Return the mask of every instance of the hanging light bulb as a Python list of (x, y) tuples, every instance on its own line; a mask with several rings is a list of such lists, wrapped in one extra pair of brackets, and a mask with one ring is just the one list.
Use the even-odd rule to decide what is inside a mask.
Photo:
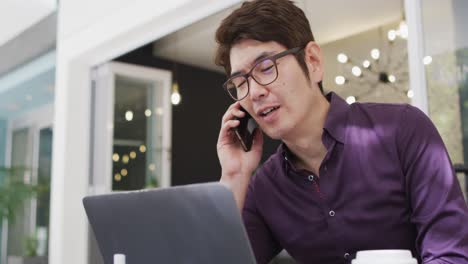
[(377, 49), (372, 49), (371, 52), (371, 56), (374, 60), (378, 60), (380, 57), (380, 51)]
[(408, 90), (407, 95), (408, 98), (413, 98), (414, 97), (414, 93), (413, 90)]
[(356, 102), (356, 98), (354, 96), (350, 96), (346, 98), (346, 101), (348, 104), (352, 104)]
[(346, 81), (345, 77), (341, 76), (336, 76), (335, 81), (337, 85), (343, 85)]
[(152, 114), (151, 110), (150, 109), (146, 109), (144, 113), (146, 117), (150, 117)]
[[(173, 63), (173, 75), (174, 73), (173, 79), (172, 90), (171, 99), (171, 103), (174, 105), (178, 105), (181, 101), (181, 95), (179, 91), (178, 78), (178, 65), (174, 60)], [(177, 43), (179, 43), (178, 40), (178, 35), (176, 32), (175, 37), (175, 45), (173, 45), (175, 50), (175, 53), (176, 61), (179, 57), (179, 52)]]
[(352, 69), (353, 76), (354, 74), (356, 77), (360, 77), (362, 73), (362, 71), (358, 66), (354, 66)]
[(128, 121), (132, 121), (133, 119), (133, 112), (129, 110), (127, 111), (126, 111), (125, 115), (125, 119)]
[(393, 75), (389, 75), (388, 78), (389, 82), (394, 83), (396, 81), (396, 77)]
[(343, 63), (343, 64), (347, 62), (348, 62), (348, 58), (347, 55), (343, 54), (345, 53), (341, 53), (337, 55), (337, 58), (338, 62)]
[(396, 31), (394, 30), (389, 30), (387, 36), (389, 41), (392, 42), (396, 39), (397, 35)]
[(367, 69), (368, 68), (369, 68), (371, 64), (369, 60), (365, 60), (362, 65), (363, 65), (363, 67)]
[(177, 82), (175, 82), (172, 87), (171, 101), (173, 105), (178, 105), (181, 101), (181, 96), (179, 92), (179, 87)]
[(406, 39), (408, 38), (408, 27), (405, 20), (402, 20), (399, 25), (399, 29), (398, 30), (400, 34), (401, 38)]

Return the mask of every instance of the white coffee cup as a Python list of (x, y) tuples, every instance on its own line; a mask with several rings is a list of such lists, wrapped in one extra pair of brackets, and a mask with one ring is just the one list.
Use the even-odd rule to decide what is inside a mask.
[(113, 257), (113, 264), (126, 264), (126, 256), (123, 254), (114, 254)]
[(412, 257), (411, 251), (407, 250), (367, 250), (363, 251), (358, 251), (354, 260), (352, 260), (352, 264), (418, 264), (417, 260)]

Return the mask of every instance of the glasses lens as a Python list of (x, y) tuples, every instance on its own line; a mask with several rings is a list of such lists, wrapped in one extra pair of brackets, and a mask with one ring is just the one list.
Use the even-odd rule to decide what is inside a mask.
[(270, 59), (266, 59), (257, 64), (253, 70), (252, 75), (255, 80), (260, 84), (265, 85), (269, 84), (275, 80), (277, 76), (277, 72), (275, 63)]
[(248, 85), (247, 80), (246, 78), (242, 76), (238, 76), (230, 79), (226, 82), (226, 89), (233, 99), (238, 100), (242, 99), (247, 95), (248, 91)]

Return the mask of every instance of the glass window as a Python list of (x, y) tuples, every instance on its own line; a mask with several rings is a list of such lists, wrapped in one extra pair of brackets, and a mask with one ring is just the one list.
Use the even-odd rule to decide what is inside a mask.
[[(426, 72), (429, 114), (440, 133), (448, 149), (452, 162), (461, 166), (468, 164), (468, 63), (468, 34), (466, 30), (468, 7), (468, 2), (463, 0), (438, 1), (434, 0), (421, 0), (424, 40), (424, 48), (425, 54), (424, 61)], [(459, 180), (466, 194), (467, 188), (463, 174), (459, 174)]]
[(112, 171), (113, 183), (112, 190), (134, 190), (158, 186), (158, 180), (161, 173), (161, 158), (162, 124), (161, 113), (162, 109), (158, 102), (161, 101), (161, 96), (155, 96), (156, 91), (151, 83), (136, 79), (127, 78), (117, 75), (115, 81), (114, 129), (113, 150), (113, 166)]
[(0, 77), (0, 171), (4, 171), (0, 177), (0, 188), (8, 188), (7, 195), (20, 202), (3, 204), (12, 207), (11, 214), (15, 217), (4, 218), (1, 233), (2, 237), (1, 250), (1, 263), (6, 263), (8, 259), (17, 256), (36, 255), (46, 259), (49, 228), (50, 187), (51, 169), (52, 134), (55, 71), (55, 52), (49, 52)]

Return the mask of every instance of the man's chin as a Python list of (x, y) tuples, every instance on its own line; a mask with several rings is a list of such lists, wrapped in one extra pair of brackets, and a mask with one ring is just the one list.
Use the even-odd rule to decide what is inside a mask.
[(263, 130), (264, 134), (265, 134), (269, 137), (274, 140), (281, 140), (282, 138), (281, 134), (282, 135), (281, 131), (277, 130), (273, 131)]

